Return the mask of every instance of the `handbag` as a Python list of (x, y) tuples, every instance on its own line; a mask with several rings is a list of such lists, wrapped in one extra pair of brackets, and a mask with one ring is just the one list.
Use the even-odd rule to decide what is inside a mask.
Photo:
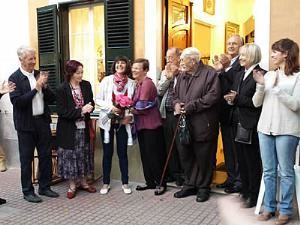
[(242, 126), (240, 122), (237, 125), (235, 140), (237, 142), (245, 144), (251, 144), (252, 142), (252, 137), (253, 129), (247, 129)]
[(185, 114), (182, 114), (178, 125), (178, 135), (180, 144), (185, 145), (189, 145), (191, 142), (191, 137), (188, 125)]

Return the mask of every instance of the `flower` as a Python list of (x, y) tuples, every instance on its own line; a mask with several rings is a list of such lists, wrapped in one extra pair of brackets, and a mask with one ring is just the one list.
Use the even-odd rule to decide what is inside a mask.
[(132, 107), (133, 103), (132, 99), (127, 96), (128, 95), (118, 94), (120, 95), (116, 95), (116, 107), (123, 109), (127, 109), (131, 107)]
[(125, 110), (128, 109), (133, 106), (133, 100), (126, 95), (122, 94), (120, 94), (115, 96), (115, 101), (113, 102), (114, 106), (122, 110), (122, 113), (118, 114), (115, 113), (111, 111), (107, 114), (105, 118), (102, 119), (103, 124), (107, 122), (108, 122), (109, 119), (111, 119), (119, 121), (123, 118), (125, 114)]

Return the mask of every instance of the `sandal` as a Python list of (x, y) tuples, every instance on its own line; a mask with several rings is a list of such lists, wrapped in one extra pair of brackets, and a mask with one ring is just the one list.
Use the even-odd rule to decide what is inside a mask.
[(80, 185), (78, 188), (78, 189), (86, 191), (86, 192), (93, 193), (97, 192), (96, 188), (92, 186), (88, 185)]
[(76, 188), (74, 189), (73, 190), (70, 186), (67, 192), (67, 198), (70, 199), (74, 198), (76, 195)]

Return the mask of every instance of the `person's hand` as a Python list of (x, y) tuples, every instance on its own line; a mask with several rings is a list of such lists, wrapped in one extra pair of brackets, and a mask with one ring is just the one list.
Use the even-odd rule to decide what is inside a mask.
[(263, 85), (265, 84), (264, 75), (264, 73), (260, 70), (258, 70), (254, 69), (253, 72), (253, 78), (258, 84)]
[(112, 111), (114, 114), (119, 115), (123, 112), (122, 111), (120, 108), (113, 106)]
[(172, 79), (175, 73), (177, 73), (177, 72), (179, 68), (177, 65), (170, 63), (168, 63), (165, 67), (165, 75), (167, 79)]
[(123, 119), (122, 117), (121, 124), (123, 124), (124, 125), (132, 123), (133, 119), (132, 115), (127, 115), (126, 117), (125, 115)]
[(220, 54), (220, 56), (215, 55), (213, 61), (213, 66), (217, 72), (219, 72), (229, 67), (230, 66), (231, 58), (229, 55), (224, 54)]
[(83, 106), (82, 109), (82, 114), (84, 114), (92, 112), (93, 108), (94, 108), (91, 103), (90, 101), (89, 103)]
[(232, 90), (228, 93), (229, 94), (224, 95), (224, 99), (229, 103), (233, 103), (237, 95), (237, 92)]
[(4, 81), (0, 86), (0, 93), (3, 94), (9, 93), (15, 90), (16, 87), (15, 83), (14, 83), (10, 81), (6, 82), (8, 81)]
[(40, 71), (40, 73), (36, 81), (36, 89), (39, 91), (41, 91), (43, 87), (47, 87), (46, 86), (48, 79), (49, 72), (47, 71)]
[(184, 104), (185, 103), (176, 103), (174, 109), (174, 114), (177, 115), (183, 113), (185, 113)]

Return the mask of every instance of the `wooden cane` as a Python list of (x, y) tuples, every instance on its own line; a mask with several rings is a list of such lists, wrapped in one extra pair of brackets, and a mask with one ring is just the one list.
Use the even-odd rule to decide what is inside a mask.
[(169, 149), (166, 161), (164, 167), (162, 175), (160, 181), (159, 187), (161, 187), (164, 179), (167, 167), (172, 153), (175, 140), (178, 129), (179, 123), (182, 117), (183, 113), (181, 113), (177, 122), (176, 128), (175, 129), (173, 138), (170, 146)]

